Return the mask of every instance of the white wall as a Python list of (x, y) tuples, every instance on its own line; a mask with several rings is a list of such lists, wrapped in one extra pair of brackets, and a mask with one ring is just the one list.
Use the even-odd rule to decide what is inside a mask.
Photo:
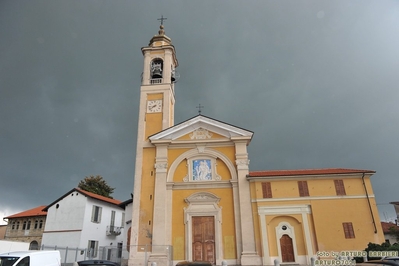
[(48, 246), (71, 247), (79, 247), (80, 243), (81, 234), (83, 227), (83, 222), (86, 204), (86, 197), (75, 191), (60, 200), (48, 209), (46, 222), (42, 240), (42, 245)]
[[(127, 204), (125, 208), (125, 218), (124, 229), (122, 235), (123, 233), (123, 240), (124, 245), (127, 245), (127, 240), (130, 236), (128, 235), (128, 231), (132, 224), (132, 214), (133, 204), (131, 203), (129, 204)], [(132, 240), (131, 243), (132, 244), (133, 244)]]
[[(43, 236), (42, 244), (46, 246), (53, 246), (74, 248), (87, 249), (89, 240), (98, 241), (98, 247), (109, 246), (117, 248), (119, 242), (126, 246), (126, 235), (125, 228), (122, 228), (120, 236), (111, 235), (107, 235), (107, 227), (111, 225), (111, 211), (116, 211), (114, 227), (126, 227), (126, 223), (122, 224), (122, 215), (125, 211), (116, 205), (95, 199), (86, 196), (77, 191), (73, 191), (68, 195), (61, 199), (49, 208)], [(92, 211), (94, 205), (101, 207), (101, 221), (98, 223), (92, 221)]]
[(86, 197), (78, 192), (74, 190), (71, 194), (63, 198), (55, 204), (51, 206), (48, 210), (46, 222), (45, 227), (45, 231), (73, 230), (83, 229), (83, 221), (85, 213), (86, 203)]
[[(115, 210), (115, 221), (114, 226), (118, 227), (122, 227), (122, 214), (124, 210), (112, 204), (100, 201), (90, 198), (88, 198), (86, 209), (84, 217), (84, 221), (82, 235), (80, 245), (87, 247), (89, 240), (99, 241), (99, 246), (115, 246), (116, 248), (118, 242), (123, 242), (124, 228), (120, 231), (123, 232), (118, 236), (111, 235), (107, 236), (106, 232), (107, 230), (107, 226), (111, 226), (111, 211)], [(101, 223), (96, 223), (91, 221), (92, 209), (94, 205), (102, 207), (101, 216)]]

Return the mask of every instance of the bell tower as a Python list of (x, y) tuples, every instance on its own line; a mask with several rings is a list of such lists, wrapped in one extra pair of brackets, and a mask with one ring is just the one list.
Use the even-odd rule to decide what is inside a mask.
[(136, 154), (132, 219), (130, 239), (130, 250), (129, 265), (142, 265), (147, 259), (147, 254), (152, 253), (151, 258), (157, 254), (163, 253), (156, 250), (144, 250), (157, 245), (165, 245), (165, 230), (153, 224), (164, 224), (164, 208), (160, 207), (164, 201), (164, 196), (157, 187), (165, 179), (167, 160), (166, 155), (159, 151), (149, 140), (150, 136), (174, 125), (174, 107), (175, 103), (174, 90), (174, 84), (177, 78), (175, 69), (178, 65), (175, 49), (170, 38), (165, 35), (163, 22), (166, 18), (162, 18), (160, 28), (157, 35), (153, 36), (147, 46), (141, 49), (144, 57), (144, 61), (140, 91), (140, 100), (138, 128)]
[[(150, 135), (172, 126), (174, 123), (174, 83), (176, 80), (176, 73), (175, 69), (178, 65), (174, 46), (173, 46), (170, 38), (165, 35), (164, 27), (162, 23), (157, 35), (152, 38), (148, 46), (141, 49), (144, 57), (144, 65), (142, 77), (140, 111), (144, 114), (150, 115), (158, 113), (158, 114), (162, 114), (162, 120), (150, 124), (151, 128), (146, 131)], [(145, 137), (149, 137), (147, 133)]]

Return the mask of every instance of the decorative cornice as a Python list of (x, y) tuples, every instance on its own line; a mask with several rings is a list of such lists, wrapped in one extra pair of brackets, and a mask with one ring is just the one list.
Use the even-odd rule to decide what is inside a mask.
[(220, 198), (213, 194), (208, 192), (200, 192), (193, 194), (185, 199), (185, 202), (191, 204), (193, 204), (201, 202), (201, 203), (206, 202), (211, 203), (215, 203), (217, 204), (220, 200)]

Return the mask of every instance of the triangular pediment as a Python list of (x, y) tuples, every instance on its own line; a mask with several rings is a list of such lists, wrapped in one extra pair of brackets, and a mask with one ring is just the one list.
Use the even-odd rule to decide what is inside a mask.
[(249, 140), (253, 137), (253, 132), (216, 120), (200, 115), (192, 118), (170, 128), (164, 130), (149, 137), (150, 141), (153, 142), (165, 140), (174, 141), (202, 141), (211, 140), (234, 139), (245, 139)]

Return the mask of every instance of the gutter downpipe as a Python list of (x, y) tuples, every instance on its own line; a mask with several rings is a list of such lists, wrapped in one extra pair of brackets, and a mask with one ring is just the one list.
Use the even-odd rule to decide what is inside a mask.
[(375, 235), (377, 233), (377, 229), (375, 221), (374, 216), (371, 205), (367, 189), (365, 183), (364, 179), (365, 173), (363, 173), (362, 178), (362, 180), (365, 191), (367, 199), (367, 200), (369, 207), (372, 219), (372, 220), (374, 227), (374, 231)]

